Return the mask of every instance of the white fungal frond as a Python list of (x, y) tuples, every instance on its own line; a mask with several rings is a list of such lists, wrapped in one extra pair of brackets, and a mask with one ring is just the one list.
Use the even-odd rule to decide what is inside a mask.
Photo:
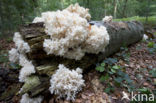
[(21, 54), (19, 58), (19, 63), (22, 67), (23, 66), (20, 71), (19, 76), (19, 81), (21, 82), (25, 82), (26, 78), (30, 75), (34, 73), (35, 73), (35, 68), (31, 61), (29, 61), (26, 57), (26, 56)]
[(28, 43), (23, 40), (19, 32), (15, 32), (14, 34), (13, 41), (15, 42), (15, 46), (16, 46), (18, 51), (21, 53), (28, 53), (30, 51), (30, 47), (29, 47)]
[(22, 96), (22, 97), (20, 101), (20, 103), (41, 103), (43, 99), (43, 97), (41, 96), (34, 98), (30, 98), (28, 94), (27, 93), (23, 95)]
[(35, 73), (35, 69), (32, 63), (28, 64), (24, 64), (26, 65), (20, 70), (19, 77), (19, 81), (21, 82), (25, 82), (25, 81), (27, 77), (28, 76), (33, 73)]
[[(70, 12), (66, 10), (62, 10), (64, 11), (51, 12), (47, 12), (42, 14), (43, 18), (45, 18), (45, 30), (47, 34), (51, 36), (51, 39), (45, 39), (43, 45), (44, 49), (47, 53), (48, 54), (53, 54), (65, 57), (69, 54), (69, 52), (71, 56), (72, 54), (76, 49), (75, 50), (75, 46), (76, 47), (80, 45), (84, 42), (87, 37), (89, 30), (88, 28), (89, 24), (88, 24), (86, 19), (82, 18), (78, 15)], [(76, 52), (74, 53), (79, 55), (75, 55), (76, 57), (71, 57), (71, 58), (75, 59), (79, 58), (78, 59), (82, 57), (83, 54), (84, 56), (84, 53), (79, 53), (76, 51)], [(78, 49), (76, 50), (78, 50), (80, 51), (80, 49)], [(71, 50), (73, 50), (73, 51), (69, 51)], [(81, 57), (77, 57), (79, 56), (81, 56)], [(65, 55), (66, 53), (67, 55)], [(70, 47), (70, 50), (69, 49)]]
[(31, 22), (33, 23), (44, 22), (44, 19), (41, 17), (35, 17), (33, 21)]
[(45, 39), (43, 45), (44, 49), (47, 53), (48, 54), (53, 54), (63, 56), (65, 53), (66, 52), (68, 51), (68, 48), (63, 47), (65, 46), (65, 43), (60, 41), (64, 41), (62, 40), (57, 40)]
[(13, 48), (9, 51), (9, 61), (14, 63), (19, 61), (19, 54), (17, 49)]
[(104, 51), (105, 47), (109, 44), (109, 35), (105, 27), (103, 26), (97, 27), (96, 25), (92, 25), (94, 26), (91, 26), (91, 29), (87, 39), (85, 43), (85, 46), (86, 52), (91, 53), (96, 53), (96, 54), (100, 52)]
[(113, 18), (112, 16), (105, 16), (102, 21), (106, 23), (108, 23), (112, 22)]
[(13, 40), (16, 44), (16, 41), (23, 39), (22, 38), (19, 32), (15, 32), (14, 35)]
[(57, 67), (59, 68), (54, 75), (52, 75), (50, 82), (51, 83), (51, 87), (49, 89), (52, 94), (53, 94), (53, 93), (58, 95), (60, 98), (63, 97), (67, 99), (68, 100), (74, 100), (76, 95), (82, 88), (85, 84), (84, 85), (84, 81), (82, 77), (82, 70), (79, 68), (78, 68), (75, 70), (70, 70), (67, 68), (62, 64), (61, 64)]
[(44, 18), (45, 28), (45, 32), (49, 35), (56, 39), (58, 39), (71, 35), (75, 35), (71, 32), (76, 30), (71, 30), (76, 28), (77, 27), (73, 28), (70, 27), (77, 26), (79, 27), (84, 31), (83, 29), (87, 27), (88, 27), (88, 23), (87, 23), (86, 19), (82, 18), (78, 15), (74, 13), (70, 13), (70, 12), (66, 10), (60, 11), (59, 10), (55, 12), (48, 12), (42, 13), (42, 17)]
[(145, 33), (143, 36), (143, 40), (147, 40), (148, 38), (148, 37)]
[(20, 54), (19, 57), (19, 65), (24, 66), (25, 64), (29, 64), (30, 62), (27, 58), (25, 54)]
[(64, 54), (64, 57), (70, 59), (80, 60), (85, 54), (85, 51), (79, 47), (75, 48), (72, 48), (74, 49), (70, 50)]
[(79, 16), (88, 20), (90, 20), (91, 16), (89, 13), (89, 9), (87, 7), (86, 9), (82, 7), (77, 3), (74, 5), (73, 4), (66, 8), (65, 10), (67, 10), (71, 12), (72, 13), (77, 13)]

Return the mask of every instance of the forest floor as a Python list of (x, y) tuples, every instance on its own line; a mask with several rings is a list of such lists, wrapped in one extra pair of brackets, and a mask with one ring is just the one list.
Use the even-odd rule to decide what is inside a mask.
[[(77, 96), (74, 103), (127, 103), (131, 102), (127, 99), (122, 98), (123, 96), (127, 96), (131, 99), (131, 94), (132, 92), (140, 94), (146, 94), (150, 97), (150, 94), (154, 94), (156, 97), (156, 39), (151, 39), (153, 40), (143, 40), (135, 44), (131, 45), (128, 47), (121, 47), (121, 50), (117, 53), (106, 59), (100, 63), (97, 63), (97, 66), (92, 67), (92, 68), (88, 73), (84, 73), (85, 85), (86, 85), (83, 89)], [(10, 50), (14, 46), (13, 42), (9, 39), (4, 39), (0, 40), (0, 103), (16, 103), (20, 100), (20, 96), (16, 96), (17, 90), (19, 90), (21, 85), (22, 84), (18, 84), (18, 74), (19, 70), (18, 66), (9, 62), (8, 57), (8, 50)], [(43, 103), (48, 103), (47, 100), (50, 103), (70, 103), (69, 101), (61, 100), (54, 98), (44, 99)], [(11, 91), (10, 95), (5, 94)], [(137, 95), (136, 98), (138, 97)]]

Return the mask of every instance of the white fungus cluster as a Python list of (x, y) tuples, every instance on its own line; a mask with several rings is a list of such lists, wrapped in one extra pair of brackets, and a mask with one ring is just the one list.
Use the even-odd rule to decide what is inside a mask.
[(70, 59), (80, 60), (85, 54), (86, 53), (98, 53), (104, 51), (104, 48), (108, 45), (109, 41), (109, 35), (105, 27), (103, 26), (99, 27), (95, 25), (93, 26), (90, 25), (87, 21), (88, 18), (90, 18), (90, 14), (88, 13), (88, 9), (81, 7), (77, 4), (73, 5), (71, 5), (67, 8), (61, 11), (59, 10), (55, 12), (50, 12), (50, 11), (42, 13), (42, 14), (41, 18), (35, 18), (34, 20), (36, 23), (39, 19), (39, 22), (43, 20), (44, 21), (45, 31), (47, 35), (50, 35), (50, 39), (45, 39), (43, 43), (44, 50), (45, 50), (48, 55), (51, 54), (52, 54), (64, 57)]
[(81, 8), (77, 2), (74, 6), (73, 4), (66, 8), (65, 10), (67, 10), (71, 12), (72, 13), (77, 13), (79, 16), (88, 20), (90, 20), (91, 16), (89, 13), (89, 9), (86, 8), (86, 9), (82, 7)]
[(16, 62), (20, 62), (18, 63), (22, 66), (22, 70), (21, 68), (19, 75), (19, 80), (20, 82), (24, 82), (27, 77), (28, 76), (33, 73), (35, 73), (35, 69), (31, 61), (28, 60), (26, 56), (26, 53), (30, 52), (30, 48), (27, 42), (25, 42), (19, 32), (15, 32), (14, 35), (13, 40), (15, 43), (16, 48), (17, 49), (13, 48), (9, 51), (9, 59), (10, 61), (15, 63)]
[(26, 57), (26, 56), (21, 54), (19, 58), (19, 64), (24, 67), (21, 68), (21, 70), (19, 74), (19, 81), (21, 82), (25, 82), (26, 79), (30, 74), (35, 73), (35, 68), (31, 61), (29, 61)]
[(82, 77), (82, 70), (79, 68), (78, 68), (75, 70), (70, 70), (63, 65), (64, 64), (59, 64), (58, 68), (59, 68), (54, 75), (52, 75), (50, 82), (51, 83), (51, 87), (49, 89), (52, 94), (53, 94), (53, 93), (57, 95), (61, 98), (62, 97), (66, 98), (66, 100), (74, 100), (76, 95), (82, 88), (85, 84), (84, 85), (84, 81)]
[(94, 24), (91, 28), (90, 33), (88, 35), (89, 38), (85, 41), (86, 46), (85, 47), (87, 52), (90, 53), (96, 53), (96, 54), (105, 50), (105, 48), (109, 43), (109, 36), (105, 27), (103, 26), (98, 27), (95, 25)]
[(143, 40), (147, 40), (148, 38), (148, 37), (145, 33), (143, 36)]
[(20, 103), (41, 103), (43, 99), (43, 97), (41, 96), (34, 98), (30, 98), (28, 94), (27, 93), (23, 95), (22, 96), (22, 97), (20, 101)]
[(16, 46), (18, 51), (21, 53), (26, 53), (30, 52), (30, 48), (27, 42), (24, 41), (21, 36), (19, 32), (15, 32), (14, 35), (13, 40), (15, 44), (15, 46)]
[[(45, 39), (43, 45), (44, 49), (47, 53), (48, 54), (53, 54), (65, 57), (69, 57), (72, 59), (76, 59), (78, 60), (82, 58), (83, 55), (84, 57), (84, 51), (80, 48), (79, 48), (85, 41), (89, 32), (89, 24), (88, 24), (86, 19), (82, 18), (78, 15), (76, 13), (72, 13), (66, 10), (62, 10), (64, 11), (50, 12), (42, 13), (43, 18), (46, 18), (44, 19), (45, 27), (45, 32), (52, 37), (50, 38), (52, 39)], [(79, 53), (72, 58), (72, 56), (70, 57), (71, 53), (77, 52), (78, 49), (79, 51)]]
[(113, 18), (112, 16), (105, 16), (102, 21), (106, 23), (108, 23), (112, 22)]
[(21, 53), (24, 54), (30, 51), (30, 47), (29, 47), (28, 43), (25, 42), (22, 38), (19, 32), (15, 32), (14, 35), (13, 40), (15, 44), (16, 48), (12, 48), (9, 52), (9, 60), (12, 62), (17, 62), (19, 60), (19, 56)]
[(13, 48), (9, 51), (9, 61), (13, 62), (14, 63), (18, 61), (19, 61), (19, 54), (17, 49)]
[(35, 17), (33, 21), (31, 22), (33, 23), (44, 22), (43, 18), (41, 17)]

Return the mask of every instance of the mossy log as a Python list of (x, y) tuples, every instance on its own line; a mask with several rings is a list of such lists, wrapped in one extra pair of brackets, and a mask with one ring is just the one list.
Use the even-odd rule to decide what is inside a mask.
[[(42, 83), (38, 83), (38, 85), (33, 88), (29, 88), (29, 86), (27, 86), (27, 91), (24, 91), (20, 93), (22, 94), (26, 92), (29, 92), (30, 95), (33, 96), (37, 95), (45, 90), (48, 90), (47, 86), (41, 86), (44, 84), (48, 85), (47, 80), (50, 81), (49, 79), (53, 74), (58, 67), (59, 64), (63, 64), (68, 67), (72, 69), (76, 69), (74, 68), (78, 67), (82, 68), (84, 71), (86, 70), (92, 65), (93, 65), (98, 62), (111, 55), (119, 50), (122, 45), (127, 46), (131, 44), (133, 44), (141, 40), (143, 36), (144, 32), (144, 28), (142, 24), (136, 21), (126, 22), (115, 22), (107, 23), (95, 21), (93, 21), (89, 23), (91, 24), (89, 25), (105, 26), (110, 36), (110, 38), (109, 45), (106, 47), (104, 52), (97, 54), (86, 54), (81, 60), (75, 61), (77, 60), (72, 60), (57, 56), (51, 55), (47, 55), (43, 48), (43, 43), (44, 39), (51, 38), (44, 32), (44, 28), (43, 23), (41, 23), (29, 24), (24, 26), (20, 29), (20, 33), (23, 37), (25, 41), (29, 44), (31, 48), (31, 52), (27, 54), (27, 55), (29, 59), (34, 61), (34, 64), (36, 68), (37, 73), (35, 74), (42, 78), (43, 75), (44, 77), (45, 78), (49, 78), (47, 79), (45, 79), (46, 81), (43, 81), (42, 79), (38, 79), (42, 81)], [(33, 85), (32, 82), (31, 85)]]

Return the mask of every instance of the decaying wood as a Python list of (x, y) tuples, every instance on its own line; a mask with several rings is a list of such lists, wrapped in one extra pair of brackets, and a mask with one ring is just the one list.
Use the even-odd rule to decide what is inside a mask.
[(21, 83), (18, 83), (18, 74), (19, 74), (17, 69), (13, 69), (3, 68), (0, 67), (0, 103), (3, 101), (5, 101), (5, 103), (12, 103), (8, 100), (10, 100), (10, 98), (12, 98), (17, 94), (20, 89), (21, 85)]
[[(22, 87), (26, 88), (25, 90), (21, 91), (21, 94), (28, 92), (29, 92), (31, 96), (34, 96), (39, 94), (46, 90), (48, 90), (49, 80), (49, 76), (50, 78), (58, 67), (59, 64), (63, 64), (68, 67), (72, 69), (76, 69), (74, 68), (78, 67), (82, 68), (84, 71), (86, 70), (92, 65), (93, 65), (98, 62), (111, 55), (119, 50), (122, 45), (127, 46), (131, 44), (135, 43), (141, 40), (144, 32), (143, 25), (138, 22), (135, 21), (131, 22), (118, 22), (106, 23), (95, 21), (90, 22), (91, 25), (104, 26), (106, 27), (108, 32), (110, 36), (110, 40), (109, 44), (105, 49), (105, 51), (96, 55), (97, 54), (87, 54), (80, 60), (79, 61), (67, 59), (65, 58), (52, 55), (47, 55), (43, 48), (43, 43), (44, 39), (51, 38), (44, 32), (44, 28), (43, 23), (30, 24), (25, 26), (20, 29), (20, 33), (23, 37), (25, 41), (29, 44), (31, 48), (31, 52), (27, 54), (27, 55), (29, 59), (34, 61), (34, 65), (36, 66), (36, 70), (37, 72), (35, 75), (41, 78), (39, 80), (43, 82), (36, 85), (34, 84), (37, 82), (32, 82), (31, 85), (35, 85), (34, 87), (26, 86), (28, 83), (24, 83), (26, 84)], [(44, 79), (42, 80), (42, 76), (44, 76)]]

